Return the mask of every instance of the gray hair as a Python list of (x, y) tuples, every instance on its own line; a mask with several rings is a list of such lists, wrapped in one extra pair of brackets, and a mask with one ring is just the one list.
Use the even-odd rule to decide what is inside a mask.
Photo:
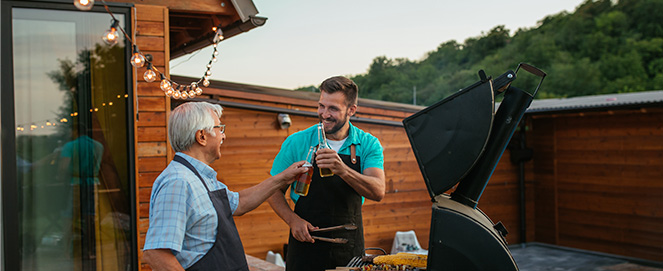
[(187, 151), (195, 142), (196, 131), (203, 130), (215, 137), (216, 135), (213, 127), (215, 124), (214, 115), (218, 119), (221, 117), (223, 108), (219, 105), (205, 102), (188, 102), (180, 105), (172, 111), (169, 120), (169, 134), (171, 146), (176, 152)]

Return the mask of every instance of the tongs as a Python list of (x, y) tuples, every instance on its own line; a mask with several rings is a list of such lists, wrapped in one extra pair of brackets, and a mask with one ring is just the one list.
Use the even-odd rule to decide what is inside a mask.
[[(343, 225), (329, 227), (316, 229), (310, 231), (311, 233), (322, 232), (326, 232), (340, 230), (356, 230), (358, 226), (351, 224), (347, 224)], [(343, 244), (347, 243), (349, 239), (343, 238), (331, 238), (315, 236), (312, 236), (312, 238), (317, 240), (334, 243)]]

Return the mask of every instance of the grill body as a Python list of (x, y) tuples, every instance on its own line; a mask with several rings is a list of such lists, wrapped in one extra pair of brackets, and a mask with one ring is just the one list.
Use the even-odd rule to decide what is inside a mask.
[[(507, 233), (506, 228), (499, 221), (496, 225), (477, 207), (478, 201), (515, 130), (538, 89), (532, 94), (515, 87), (510, 86), (517, 76), (512, 70), (493, 80), (480, 71), (480, 81), (405, 119), (403, 123), (425, 182), (433, 200), (427, 270), (498, 271), (519, 270), (507, 246), (505, 237)], [(544, 79), (545, 73), (532, 66), (522, 63), (516, 71), (521, 68)], [(495, 93), (500, 94), (503, 89), (504, 97), (496, 113), (494, 99)], [(444, 193), (458, 183), (454, 192), (450, 196)]]
[(467, 206), (450, 199), (447, 195), (437, 196), (432, 209), (431, 232), (429, 240), (429, 252), (427, 270), (463, 271), (478, 270), (506, 271), (519, 270), (508, 248), (502, 233), (495, 228), (493, 223), (480, 209)]

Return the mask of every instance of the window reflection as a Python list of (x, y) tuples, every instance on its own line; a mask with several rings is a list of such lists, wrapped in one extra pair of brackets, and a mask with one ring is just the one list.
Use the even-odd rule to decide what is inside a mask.
[[(20, 214), (22, 270), (127, 270), (131, 263), (131, 206), (130, 183), (128, 127), (133, 127), (127, 121), (128, 95), (125, 95), (125, 73), (127, 65), (123, 40), (114, 46), (107, 46), (100, 37), (108, 27), (108, 14), (100, 13), (13, 8), (13, 38), (17, 163), (18, 184), (20, 191)], [(123, 23), (123, 16), (116, 14), (117, 18)]]

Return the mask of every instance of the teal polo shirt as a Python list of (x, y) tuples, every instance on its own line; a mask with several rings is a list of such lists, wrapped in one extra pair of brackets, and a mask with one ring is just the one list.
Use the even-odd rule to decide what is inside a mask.
[[(363, 174), (364, 170), (368, 168), (378, 168), (384, 171), (384, 160), (383, 149), (378, 139), (374, 136), (360, 129), (349, 123), (350, 128), (348, 137), (339, 150), (339, 154), (346, 155), (350, 155), (350, 145), (354, 144), (356, 147), (356, 154), (359, 158), (360, 162), (361, 173)], [(317, 129), (317, 125), (314, 125), (304, 130), (299, 131), (287, 137), (283, 143), (279, 152), (275, 158), (270, 173), (272, 176), (277, 175), (295, 162), (305, 160), (310, 146), (318, 146)], [(297, 202), (299, 195), (295, 194), (292, 188), (290, 194), (294, 202)]]

